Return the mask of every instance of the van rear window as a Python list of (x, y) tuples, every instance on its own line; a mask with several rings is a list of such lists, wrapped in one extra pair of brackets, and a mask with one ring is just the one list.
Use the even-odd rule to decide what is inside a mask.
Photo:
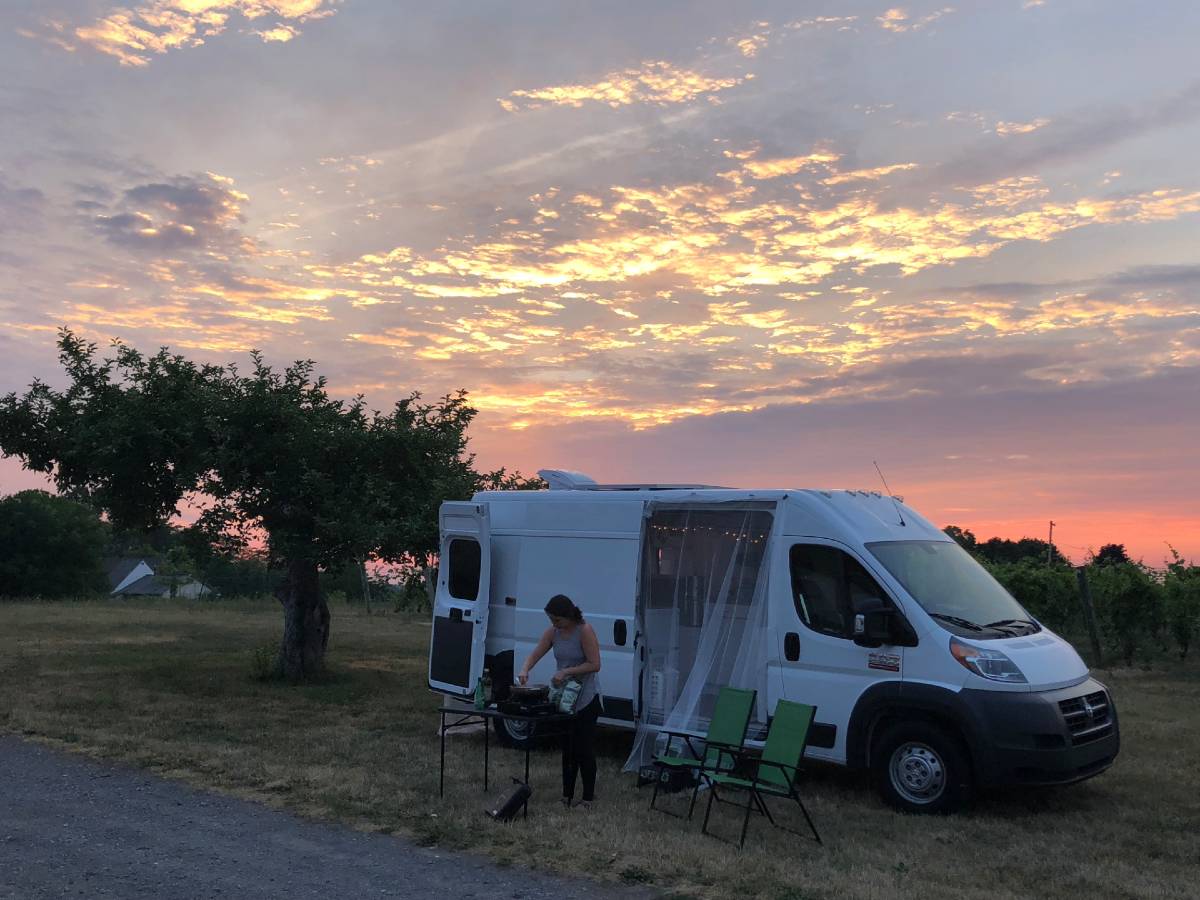
[(448, 587), (450, 595), (457, 600), (474, 601), (478, 598), (481, 568), (481, 553), (480, 544), (473, 539), (455, 538), (450, 541), (448, 556)]

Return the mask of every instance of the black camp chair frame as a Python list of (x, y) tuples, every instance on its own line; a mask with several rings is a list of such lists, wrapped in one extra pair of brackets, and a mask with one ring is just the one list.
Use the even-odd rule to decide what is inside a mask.
[[(764, 793), (771, 796), (782, 797), (794, 800), (800, 808), (816, 842), (823, 843), (813, 821), (796, 788), (800, 767), (749, 756), (743, 751), (735, 751), (733, 764), (727, 769), (703, 770), (699, 773), (710, 789), (710, 795), (701, 832), (720, 841), (721, 838), (707, 830), (714, 800), (719, 803), (724, 803), (745, 809), (738, 847), (743, 848), (752, 811), (765, 816), (772, 826), (797, 836), (806, 837), (803, 833), (777, 823), (766, 803)], [(756, 777), (746, 779), (749, 787), (737, 786), (748, 794), (746, 806), (720, 798), (716, 782), (709, 774), (727, 774), (748, 764), (754, 766), (769, 766), (779, 770), (787, 783), (787, 794), (783, 793), (778, 785), (772, 785), (772, 789), (760, 792), (759, 785), (763, 783)]]
[[(732, 757), (741, 752), (743, 746), (725, 743), (714, 740), (707, 741), (703, 738), (687, 732), (676, 732), (663, 730), (659, 733), (668, 735), (667, 743), (662, 756), (670, 756), (672, 742), (677, 738), (682, 739), (698, 765), (687, 770), (693, 773), (695, 781), (686, 818), (690, 821), (694, 812), (699, 790), (703, 782), (702, 776), (705, 756), (710, 748), (718, 750), (718, 759), (727, 754)], [(653, 763), (657, 774), (651, 799), (650, 808), (680, 818), (685, 818), (664, 808), (655, 807), (662, 775), (666, 769), (675, 768), (656, 759)], [(699, 752), (693, 740), (704, 744), (704, 753)]]

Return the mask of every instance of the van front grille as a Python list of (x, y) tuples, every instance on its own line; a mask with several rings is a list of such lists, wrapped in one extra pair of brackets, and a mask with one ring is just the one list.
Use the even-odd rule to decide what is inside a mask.
[(1111, 718), (1109, 701), (1105, 692), (1100, 691), (1061, 701), (1059, 706), (1071, 737), (1072, 745), (1079, 745), (1098, 740), (1110, 734), (1113, 728)]

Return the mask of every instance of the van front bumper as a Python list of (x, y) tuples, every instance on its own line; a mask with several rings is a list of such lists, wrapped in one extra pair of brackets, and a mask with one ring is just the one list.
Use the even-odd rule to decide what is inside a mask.
[(977, 784), (984, 787), (1020, 784), (1035, 785), (1068, 784), (1097, 775), (1111, 766), (1119, 751), (1119, 728), (1116, 707), (1106, 686), (1090, 678), (1081, 684), (1059, 690), (1029, 693), (1015, 693), (981, 690), (963, 690), (960, 696), (972, 714), (975, 734), (971, 749)]

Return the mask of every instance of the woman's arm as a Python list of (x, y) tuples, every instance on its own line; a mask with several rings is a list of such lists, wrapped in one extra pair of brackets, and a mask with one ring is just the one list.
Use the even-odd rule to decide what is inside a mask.
[(586, 623), (579, 626), (580, 632), (581, 646), (586, 658), (584, 663), (563, 669), (556, 673), (556, 679), (583, 675), (599, 671), (601, 667), (598, 638), (593, 627)]
[(519, 683), (523, 685), (527, 683), (529, 672), (552, 647), (553, 628), (549, 628), (543, 634), (538, 643), (530, 653), (517, 676)]

